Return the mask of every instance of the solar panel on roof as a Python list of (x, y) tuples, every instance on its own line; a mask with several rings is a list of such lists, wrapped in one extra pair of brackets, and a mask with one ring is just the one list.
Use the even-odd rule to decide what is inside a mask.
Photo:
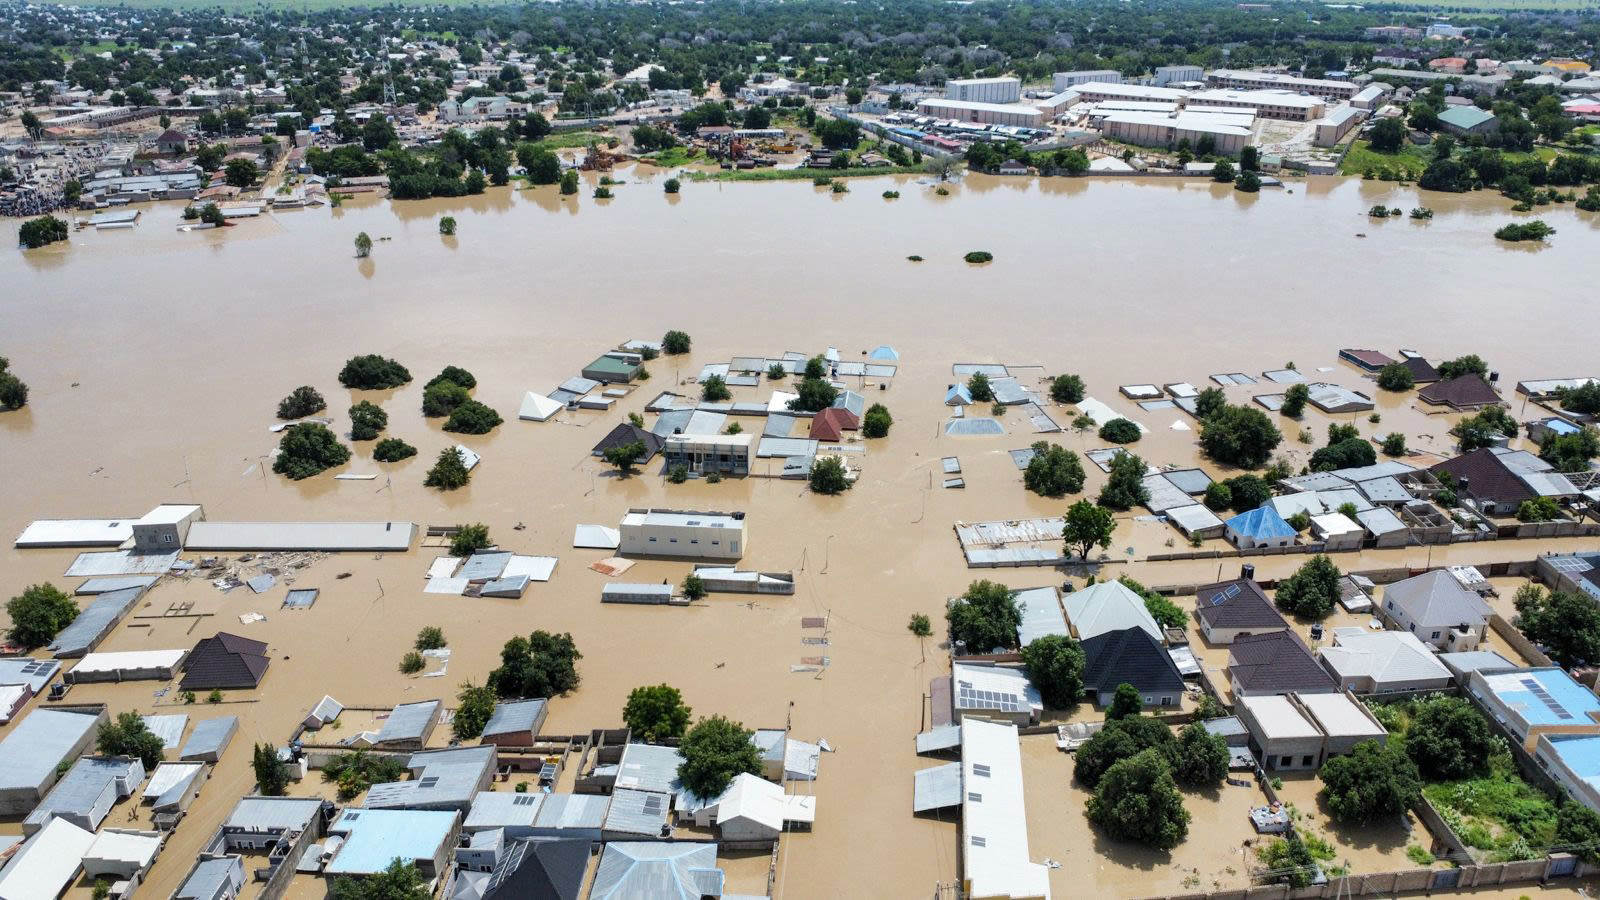
[(1556, 715), (1558, 719), (1567, 720), (1573, 719), (1574, 716), (1557, 703), (1554, 699), (1537, 680), (1530, 678), (1522, 678), (1521, 682), (1534, 696), (1542, 702)]

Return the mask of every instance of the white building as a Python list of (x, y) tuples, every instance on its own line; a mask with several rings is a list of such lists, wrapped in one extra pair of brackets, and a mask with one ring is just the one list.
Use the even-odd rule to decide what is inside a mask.
[(1408, 632), (1386, 631), (1370, 632), (1360, 627), (1333, 628), (1333, 645), (1318, 650), (1320, 662), (1339, 682), (1341, 688), (1359, 694), (1372, 694), (1418, 690), (1442, 690), (1451, 686), (1452, 674), (1437, 658), (1437, 654)]
[(1042, 700), (1037, 690), (1020, 669), (999, 666), (955, 663), (952, 670), (951, 683), (952, 719), (957, 720), (973, 717), (1022, 725), (1034, 724), (1042, 712)]
[(980, 124), (1003, 125), (1038, 128), (1044, 125), (1046, 118), (1045, 111), (1033, 106), (949, 99), (927, 99), (918, 102), (917, 111), (921, 115)]
[(1302, 78), (1283, 74), (1238, 70), (1220, 69), (1212, 72), (1206, 77), (1208, 82), (1221, 88), (1244, 90), (1282, 90), (1307, 94), (1329, 100), (1348, 100), (1358, 92), (1359, 86), (1347, 81)]
[(1103, 82), (1087, 82), (1072, 86), (1070, 90), (1076, 92), (1084, 101), (1097, 102), (1112, 100), (1125, 100), (1167, 102), (1182, 102), (1188, 95), (1187, 91), (1171, 88)]
[(1060, 72), (1054, 73), (1052, 81), (1053, 90), (1058, 93), (1065, 91), (1076, 85), (1092, 82), (1111, 84), (1117, 84), (1122, 82), (1123, 78), (1120, 72), (1116, 70), (1076, 70), (1078, 71)]
[(1382, 82), (1371, 82), (1352, 98), (1349, 103), (1352, 107), (1370, 112), (1381, 107), (1393, 89), (1390, 85)]
[(1207, 136), (1213, 141), (1217, 154), (1236, 155), (1245, 147), (1251, 145), (1253, 116), (1183, 113), (1176, 116), (1145, 112), (1118, 112), (1107, 116), (1101, 122), (1102, 133), (1108, 138), (1145, 146), (1170, 148), (1187, 139), (1194, 146)]
[(528, 104), (503, 96), (479, 97), (463, 100), (447, 100), (439, 104), (438, 117), (440, 121), (448, 123), (494, 121), (522, 117), (532, 109)]
[(745, 772), (735, 777), (726, 791), (713, 802), (694, 811), (691, 819), (700, 827), (716, 826), (719, 830), (719, 844), (734, 849), (769, 847), (786, 831), (809, 831), (815, 822), (815, 796), (786, 793), (781, 786)]
[(1025, 794), (1018, 734), (1015, 726), (968, 719), (961, 723), (962, 769), (962, 875), (971, 898), (1051, 898), (1048, 868), (1032, 861), (1029, 851)]
[(1314, 145), (1321, 147), (1332, 147), (1345, 137), (1345, 135), (1365, 118), (1367, 112), (1353, 105), (1337, 107), (1315, 122), (1315, 130)]
[(1021, 96), (1021, 81), (1013, 77), (959, 79), (946, 81), (946, 99), (994, 104), (1008, 104), (1017, 102)]
[(1203, 66), (1183, 64), (1155, 67), (1152, 84), (1158, 87), (1180, 82), (1198, 82), (1204, 80)]
[(1276, 90), (1249, 90), (1241, 91), (1220, 89), (1197, 92), (1188, 97), (1186, 105), (1190, 108), (1206, 106), (1253, 110), (1258, 117), (1294, 121), (1310, 121), (1321, 117), (1327, 109), (1326, 101), (1316, 97)]
[(745, 544), (745, 519), (743, 513), (732, 513), (642, 509), (632, 509), (622, 518), (620, 526), (621, 541), (620, 550), (624, 555), (720, 559), (739, 559), (743, 555)]

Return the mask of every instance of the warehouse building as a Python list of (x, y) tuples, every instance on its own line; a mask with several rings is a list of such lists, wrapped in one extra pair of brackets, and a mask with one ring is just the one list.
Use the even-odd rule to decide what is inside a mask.
[(42, 800), (46, 792), (57, 783), (60, 764), (78, 757), (92, 744), (107, 716), (105, 707), (37, 709), (15, 726), (0, 744), (0, 816), (18, 816), (31, 812)]
[(1082, 70), (1054, 73), (1052, 80), (1052, 86), (1055, 93), (1060, 93), (1078, 85), (1093, 82), (1108, 84), (1119, 84), (1124, 80), (1119, 70)]
[(1126, 100), (1180, 103), (1188, 96), (1188, 92), (1174, 88), (1154, 87), (1105, 82), (1087, 82), (1070, 87), (1084, 102), (1100, 102), (1112, 100)]
[(1196, 107), (1222, 107), (1253, 110), (1258, 117), (1291, 121), (1310, 121), (1320, 118), (1326, 110), (1328, 104), (1322, 99), (1288, 92), (1269, 90), (1247, 91), (1223, 90), (1209, 90), (1195, 93), (1189, 96), (1186, 106), (1191, 110)]
[(946, 99), (989, 104), (1013, 104), (1021, 98), (1021, 84), (1019, 79), (1011, 77), (949, 80), (946, 84)]
[(1221, 69), (1210, 72), (1206, 81), (1220, 88), (1251, 91), (1264, 90), (1276, 90), (1307, 94), (1327, 100), (1349, 100), (1358, 92), (1359, 86), (1347, 81), (1302, 78), (1283, 74), (1238, 70)]
[(1102, 132), (1105, 137), (1143, 146), (1170, 148), (1187, 139), (1193, 146), (1208, 136), (1214, 144), (1216, 153), (1235, 156), (1252, 141), (1253, 116), (1193, 113), (1181, 113), (1176, 116), (1141, 112), (1117, 112), (1102, 119)]
[(661, 556), (714, 559), (737, 559), (742, 556), (745, 544), (745, 518), (742, 512), (733, 513), (647, 509), (632, 509), (620, 520), (621, 552), (626, 555), (641, 556)]
[(1036, 107), (988, 102), (951, 99), (928, 99), (918, 102), (917, 111), (921, 115), (970, 123), (1041, 128), (1045, 121), (1045, 112)]
[(1314, 145), (1321, 147), (1332, 147), (1344, 138), (1346, 134), (1363, 120), (1365, 114), (1363, 110), (1353, 105), (1337, 107), (1315, 123)]
[(1203, 66), (1195, 65), (1182, 64), (1174, 65), (1159, 66), (1155, 68), (1152, 84), (1159, 87), (1182, 82), (1202, 82), (1204, 78)]

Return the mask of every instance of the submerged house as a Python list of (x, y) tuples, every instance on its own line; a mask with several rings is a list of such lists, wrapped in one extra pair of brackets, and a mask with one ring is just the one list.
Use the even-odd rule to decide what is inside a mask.
[(1179, 707), (1185, 690), (1184, 680), (1172, 658), (1156, 639), (1139, 626), (1101, 633), (1082, 642), (1086, 662), (1083, 675), (1084, 692), (1099, 706), (1109, 706), (1119, 685), (1130, 684), (1138, 690), (1146, 707)]
[(1237, 638), (1231, 643), (1229, 657), (1229, 677), (1235, 698), (1296, 693), (1319, 693), (1337, 691), (1338, 687), (1331, 676), (1322, 668), (1296, 632), (1287, 629)]
[(1397, 630), (1409, 632), (1424, 642), (1446, 652), (1475, 650), (1484, 638), (1492, 610), (1477, 593), (1466, 589), (1449, 570), (1440, 569), (1384, 586), (1381, 609)]
[(1197, 587), (1197, 617), (1206, 640), (1213, 644), (1227, 645), (1239, 638), (1262, 633), (1287, 629), (1288, 624), (1253, 579), (1241, 578)]
[(1264, 505), (1230, 518), (1224, 523), (1226, 539), (1240, 549), (1249, 549), (1287, 547), (1294, 544), (1298, 532), (1270, 505)]
[(258, 686), (268, 667), (267, 644), (220, 631), (217, 635), (199, 641), (189, 655), (184, 667), (184, 676), (179, 690), (205, 691), (216, 689), (252, 689)]

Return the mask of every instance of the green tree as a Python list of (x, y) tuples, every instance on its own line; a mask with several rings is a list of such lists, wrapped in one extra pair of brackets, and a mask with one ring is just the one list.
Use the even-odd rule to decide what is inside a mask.
[(703, 799), (719, 797), (738, 774), (745, 773), (756, 775), (760, 774), (760, 758), (751, 732), (738, 723), (718, 715), (701, 719), (684, 737), (678, 748), (684, 760), (678, 768), (678, 776), (687, 790)]
[(343, 876), (336, 877), (330, 885), (327, 896), (328, 900), (428, 900), (433, 894), (414, 863), (395, 857), (383, 871), (360, 879)]
[(1085, 395), (1085, 384), (1082, 378), (1074, 374), (1062, 374), (1052, 379), (1050, 389), (1050, 396), (1054, 402), (1064, 404), (1074, 404), (1082, 402)]
[(1160, 752), (1151, 749), (1113, 765), (1105, 774), (1086, 804), (1087, 817), (1114, 839), (1132, 841), (1160, 850), (1169, 850), (1183, 842), (1187, 835), (1190, 814), (1184, 807), (1167, 760)]
[(443, 431), (476, 435), (487, 434), (504, 421), (495, 410), (476, 400), (468, 400), (453, 409), (443, 427)]
[(350, 358), (341, 370), (338, 377), (340, 384), (346, 388), (366, 390), (379, 390), (398, 387), (411, 381), (412, 377), (407, 369), (394, 360), (374, 354), (369, 354)]
[(1074, 778), (1086, 787), (1094, 788), (1109, 769), (1116, 763), (1149, 749), (1156, 749), (1170, 761), (1175, 753), (1176, 741), (1171, 729), (1164, 723), (1154, 718), (1135, 715), (1119, 719), (1107, 719), (1103, 728), (1076, 751), (1074, 762)]
[(809, 475), (809, 484), (812, 491), (819, 494), (834, 495), (839, 494), (853, 487), (853, 481), (849, 478), (844, 464), (838, 456), (831, 455), (818, 458), (813, 462)]
[(224, 172), (224, 180), (227, 185), (238, 188), (247, 188), (256, 183), (260, 177), (260, 173), (254, 161), (243, 158), (235, 158), (227, 162)]
[(1081, 698), (1083, 687), (1082, 678), (1085, 665), (1085, 655), (1080, 645), (1070, 637), (1061, 635), (1047, 635), (1034, 640), (1022, 649), (1022, 658), (1030, 680), (1039, 691), (1044, 704), (1050, 709), (1063, 710), (1073, 707)]
[[(463, 525), (450, 539), (450, 554), (457, 557), (465, 557), (494, 546), (488, 526), (482, 522)], [(416, 649), (429, 649), (420, 646)]]
[(908, 624), (908, 630), (916, 636), (920, 638), (925, 638), (932, 635), (931, 619), (925, 614), (915, 613), (910, 616)]
[(566, 196), (574, 195), (578, 192), (579, 182), (579, 178), (576, 171), (570, 169), (565, 171), (560, 175), (559, 182), (559, 191), (561, 195)]
[(252, 764), (258, 794), (265, 796), (283, 796), (286, 792), (290, 777), (288, 767), (280, 757), (276, 748), (266, 744), (256, 744), (253, 751)]
[(27, 405), (28, 393), (28, 386), (8, 370), (8, 362), (4, 357), (0, 357), (0, 411), (8, 411), (22, 408)]
[[(564, 179), (558, 156), (551, 150), (531, 144), (522, 144), (518, 150), (518, 162), (525, 170), (530, 183), (536, 185), (547, 185), (556, 184)], [(575, 193), (576, 187), (576, 173), (573, 177)]]
[(425, 417), (441, 417), (448, 416), (458, 407), (472, 400), (467, 388), (448, 380), (428, 385), (424, 390), (422, 400), (422, 411)]
[(1262, 411), (1239, 405), (1224, 405), (1208, 417), (1202, 418), (1200, 442), (1207, 455), (1216, 462), (1248, 469), (1258, 468), (1265, 464), (1283, 436)]
[(702, 400), (709, 402), (719, 402), (731, 400), (732, 395), (723, 378), (717, 375), (709, 375), (702, 384)]
[(1263, 478), (1250, 474), (1246, 474), (1227, 479), (1223, 484), (1227, 487), (1231, 501), (1231, 508), (1237, 512), (1245, 512), (1255, 509), (1268, 502), (1272, 495), (1270, 486)]
[(1555, 842), (1562, 847), (1569, 847), (1588, 864), (1600, 864), (1600, 814), (1576, 801), (1569, 801), (1558, 810), (1555, 837)]
[(664, 194), (675, 195), (679, 193), (681, 188), (681, 183), (679, 179), (675, 178), (668, 178), (663, 183)]
[(1559, 473), (1583, 473), (1590, 469), (1590, 460), (1600, 454), (1600, 433), (1591, 425), (1585, 425), (1575, 433), (1550, 436), (1541, 445), (1539, 456), (1551, 464)]
[(981, 372), (977, 372), (972, 375), (967, 383), (968, 391), (973, 401), (979, 403), (990, 402), (994, 401), (994, 394), (987, 375)]
[(1303, 383), (1297, 383), (1289, 386), (1285, 392), (1283, 403), (1279, 410), (1284, 416), (1297, 419), (1302, 416), (1309, 398), (1309, 387)]
[(1407, 133), (1403, 122), (1397, 117), (1380, 118), (1369, 132), (1368, 138), (1371, 149), (1383, 153), (1396, 153), (1402, 148), (1407, 138)]
[(1118, 577), (1118, 582), (1140, 596), (1143, 600), (1147, 611), (1158, 624), (1165, 628), (1182, 628), (1188, 621), (1188, 616), (1180, 607), (1165, 596), (1148, 588), (1138, 581), (1126, 575)]
[(685, 576), (680, 589), (684, 596), (691, 601), (696, 601), (704, 598), (708, 592), (701, 577), (692, 572)]
[(1431, 781), (1452, 781), (1473, 778), (1488, 771), (1488, 761), (1498, 748), (1498, 740), (1488, 723), (1466, 699), (1436, 695), (1421, 702), (1421, 708), (1412, 715), (1411, 723), (1405, 734), (1405, 750), (1423, 777)]
[(1532, 523), (1554, 521), (1561, 517), (1560, 507), (1553, 498), (1542, 496), (1523, 501), (1519, 506), (1516, 515), (1519, 522)]
[(689, 353), (691, 349), (691, 338), (686, 332), (675, 330), (669, 330), (662, 338), (662, 351), (669, 355), (680, 355)]
[(23, 110), (19, 120), (21, 125), (30, 138), (36, 141), (42, 138), (44, 130), (41, 120), (30, 110)]
[(445, 490), (453, 490), (466, 485), (470, 480), (470, 473), (457, 450), (453, 447), (448, 447), (441, 450), (438, 458), (425, 477), (424, 483), (425, 487), (435, 487)]
[(1225, 739), (1220, 735), (1211, 734), (1198, 722), (1192, 722), (1180, 731), (1175, 751), (1174, 776), (1179, 783), (1190, 786), (1212, 788), (1219, 786), (1227, 775), (1231, 754)]
[(102, 726), (96, 738), (97, 751), (104, 756), (125, 756), (141, 759), (146, 770), (153, 770), (164, 758), (163, 740), (150, 731), (142, 716), (138, 712), (122, 712), (112, 721)]
[(1098, 433), (1102, 439), (1112, 443), (1123, 444), (1137, 442), (1141, 436), (1141, 431), (1136, 424), (1124, 418), (1113, 418), (1101, 426)]
[(865, 410), (861, 425), (863, 435), (868, 438), (877, 438), (886, 437), (893, 423), (893, 419), (887, 407), (880, 403), (875, 403)]
[(297, 388), (281, 401), (277, 410), (278, 418), (288, 420), (302, 418), (326, 409), (326, 401), (316, 389), (310, 386), (302, 386)]
[(1296, 829), (1292, 827), (1281, 839), (1269, 843), (1258, 851), (1261, 863), (1272, 872), (1281, 872), (1291, 888), (1304, 888), (1310, 885), (1318, 869), (1315, 859)]
[(1231, 489), (1227, 483), (1219, 481), (1208, 485), (1203, 497), (1204, 506), (1214, 511), (1222, 511), (1230, 508), (1233, 502)]
[(349, 411), (352, 424), (351, 440), (375, 440), (383, 429), (387, 427), (387, 414), (382, 408), (363, 399), (352, 406)]
[(1076, 454), (1060, 446), (1043, 441), (1037, 441), (1032, 444), (1033, 455), (1024, 471), (1024, 482), (1026, 489), (1047, 497), (1059, 497), (1082, 490), (1085, 482), (1084, 469)]
[(1324, 785), (1317, 795), (1332, 818), (1341, 823), (1367, 824), (1379, 819), (1398, 817), (1421, 798), (1421, 782), (1417, 767), (1396, 742), (1386, 745), (1370, 739), (1358, 744), (1350, 755), (1334, 757), (1325, 762), (1319, 774)]
[(6, 609), (11, 625), (8, 633), (11, 641), (26, 649), (46, 646), (78, 616), (79, 609), (70, 596), (48, 583), (28, 585), (21, 593), (8, 601)]
[[(414, 649), (421, 651), (442, 649), (448, 645), (441, 628), (437, 626), (426, 626), (419, 630), (414, 642)], [(456, 554), (452, 555), (466, 555), (464, 554)]]
[(1320, 620), (1329, 615), (1340, 595), (1339, 589), (1340, 571), (1326, 554), (1316, 554), (1288, 578), (1279, 583), (1275, 598), (1276, 606), (1285, 612), (1309, 619)]
[(457, 228), (457, 222), (455, 218), (450, 216), (445, 216), (440, 219), (439, 224), (439, 233), (444, 236), (455, 236)]
[(1143, 480), (1146, 473), (1146, 465), (1139, 456), (1120, 450), (1111, 460), (1109, 466), (1109, 477), (1098, 498), (1099, 505), (1123, 512), (1148, 501), (1149, 494)]
[(947, 607), (946, 614), (952, 642), (963, 645), (968, 652), (985, 653), (995, 649), (1008, 650), (1016, 648), (1018, 644), (1017, 629), (1021, 622), (1021, 612), (1014, 598), (1014, 592), (1006, 585), (986, 580), (971, 582), (965, 593)]
[[(1561, 407), (1565, 410), (1583, 415), (1593, 415), (1600, 414), (1600, 381), (1590, 381), (1576, 388), (1564, 389), (1558, 392), (1558, 397)], [(1595, 189), (1600, 191), (1600, 185)]]
[(817, 412), (830, 407), (837, 398), (837, 390), (825, 378), (808, 376), (803, 378), (798, 386), (796, 399), (789, 401), (788, 408), (795, 411)]
[(501, 666), (491, 672), (487, 683), (501, 698), (547, 698), (566, 693), (577, 687), (580, 679), (575, 664), (582, 656), (568, 633), (557, 634), (536, 630), (528, 638), (516, 637), (509, 640), (502, 649)]
[(1531, 584), (1519, 589), (1514, 600), (1518, 615), (1514, 621), (1528, 638), (1543, 647), (1552, 659), (1565, 669), (1600, 662), (1600, 607), (1584, 595), (1562, 591), (1549, 592)]
[(280, 441), (279, 452), (273, 463), (272, 470), (295, 481), (316, 475), (327, 469), (348, 462), (351, 454), (349, 448), (340, 443), (330, 429), (320, 423), (303, 423), (286, 430)]
[(1239, 156), (1239, 166), (1241, 173), (1258, 171), (1260, 163), (1260, 150), (1253, 146), (1247, 146), (1241, 149)]
[(23, 223), (19, 230), (19, 243), (30, 249), (35, 249), (57, 241), (67, 240), (69, 232), (66, 222), (51, 215), (45, 215)]
[(1235, 168), (1231, 163), (1225, 160), (1219, 160), (1213, 167), (1211, 175), (1213, 182), (1233, 184), (1236, 176)]
[(1229, 713), (1216, 697), (1209, 693), (1202, 693), (1196, 708), (1195, 716), (1197, 720), (1203, 721), (1227, 717)]
[(374, 459), (380, 462), (394, 462), (415, 456), (417, 452), (416, 448), (401, 439), (395, 438), (386, 438), (375, 445), (373, 453)]
[(1086, 500), (1080, 500), (1067, 509), (1064, 519), (1063, 537), (1068, 555), (1072, 555), (1076, 550), (1076, 557), (1085, 560), (1096, 545), (1105, 550), (1110, 547), (1115, 527), (1115, 521), (1112, 512), (1104, 507)]
[(1132, 684), (1123, 683), (1118, 685), (1113, 694), (1112, 702), (1106, 709), (1105, 717), (1107, 722), (1137, 717), (1142, 713), (1143, 705), (1140, 693)]
[(1384, 366), (1379, 372), (1377, 378), (1377, 385), (1384, 390), (1395, 392), (1401, 392), (1409, 390), (1414, 386), (1414, 376), (1411, 370), (1402, 362), (1393, 362)]
[(456, 740), (463, 741), (479, 737), (493, 715), (497, 700), (495, 692), (487, 686), (475, 686), (469, 680), (462, 684), (457, 697), (459, 704), (452, 723), (452, 733)]
[(216, 203), (206, 203), (201, 209), (199, 213), (199, 218), (202, 223), (214, 226), (221, 227), (225, 222), (226, 217)]
[(1384, 454), (1393, 457), (1404, 456), (1407, 451), (1405, 436), (1402, 432), (1392, 432), (1383, 439), (1382, 448)]
[(623, 444), (608, 448), (602, 454), (605, 461), (609, 464), (614, 466), (622, 477), (626, 477), (632, 473), (635, 462), (644, 456), (647, 450), (643, 442), (639, 440), (634, 440)]
[(1195, 401), (1195, 414), (1197, 419), (1204, 421), (1217, 413), (1227, 406), (1226, 396), (1220, 388), (1210, 387), (1201, 391)]
[(413, 675), (422, 672), (425, 667), (425, 660), (419, 652), (412, 650), (404, 653), (398, 668), (399, 672), (406, 675)]
[(1448, 381), (1461, 376), (1471, 374), (1486, 377), (1489, 371), (1487, 363), (1476, 354), (1470, 354), (1443, 362), (1436, 368), (1442, 380)]
[(1514, 437), (1520, 429), (1519, 423), (1501, 406), (1488, 406), (1472, 416), (1465, 417), (1458, 422), (1454, 432), (1458, 439), (1460, 449), (1463, 453), (1497, 444), (1502, 437)]
[(683, 701), (679, 690), (666, 684), (637, 687), (631, 691), (623, 711), (624, 722), (636, 738), (652, 743), (683, 737), (688, 728), (692, 710)]
[(364, 231), (358, 233), (354, 242), (356, 258), (367, 258), (370, 254), (372, 247), (372, 240)]
[(1370, 441), (1357, 437), (1344, 439), (1317, 450), (1312, 456), (1309, 463), (1310, 470), (1314, 472), (1330, 471), (1340, 469), (1370, 466), (1376, 464), (1376, 452)]

